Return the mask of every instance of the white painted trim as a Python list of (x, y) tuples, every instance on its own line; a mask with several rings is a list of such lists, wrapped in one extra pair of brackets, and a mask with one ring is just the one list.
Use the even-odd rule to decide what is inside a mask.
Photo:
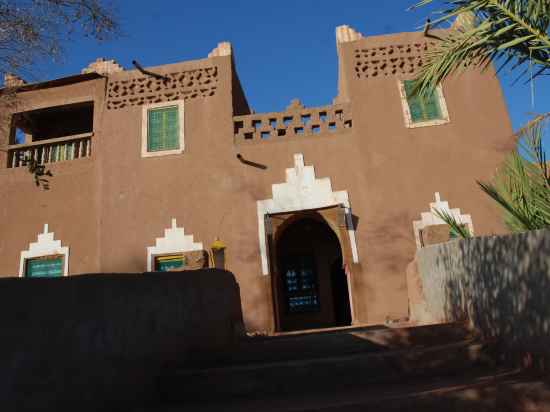
[[(178, 100), (176, 101), (150, 104), (142, 106), (142, 132), (141, 157), (154, 157), (179, 154), (183, 153), (185, 148), (184, 140), (185, 134), (185, 119), (184, 100)], [(179, 145), (179, 149), (171, 150), (148, 152), (147, 148), (148, 130), (148, 112), (150, 109), (167, 108), (170, 107), (178, 107), (179, 136), (180, 138)]]
[(345, 208), (346, 222), (350, 240), (353, 259), (354, 264), (359, 262), (358, 251), (356, 243), (355, 230), (352, 223), (352, 217), (348, 191), (333, 192), (330, 178), (316, 179), (313, 166), (304, 166), (303, 154), (294, 154), (294, 168), (286, 169), (286, 182), (272, 185), (273, 198), (257, 201), (258, 230), (262, 269), (263, 275), (269, 275), (267, 246), (265, 228), (265, 216), (271, 214), (309, 210), (341, 205)]
[(443, 92), (442, 86), (440, 85), (436, 88), (436, 92), (438, 97), (440, 109), (441, 109), (442, 119), (433, 120), (424, 122), (413, 122), (408, 102), (404, 85), (404, 80), (399, 79), (398, 82), (398, 86), (402, 103), (403, 114), (404, 116), (405, 124), (407, 128), (414, 128), (434, 126), (446, 124), (450, 122), (450, 119), (446, 102)]
[(204, 250), (202, 243), (195, 243), (192, 235), (185, 235), (183, 227), (177, 227), (176, 219), (173, 218), (171, 224), (171, 228), (165, 229), (165, 233), (164, 237), (156, 239), (155, 246), (147, 247), (147, 271), (153, 271), (153, 259), (155, 256), (159, 256), (192, 251), (199, 251)]
[(44, 226), (43, 233), (38, 234), (37, 241), (29, 244), (29, 249), (21, 252), (20, 258), (19, 277), (23, 277), (25, 274), (25, 263), (27, 259), (29, 259), (54, 255), (63, 255), (64, 267), (63, 275), (68, 277), (69, 261), (69, 246), (61, 247), (61, 241), (54, 239), (54, 232), (48, 232), (48, 226), (47, 222)]
[(471, 215), (467, 214), (463, 215), (459, 208), (451, 209), (450, 210), (449, 203), (445, 201), (441, 201), (440, 192), (435, 192), (435, 202), (431, 203), (429, 212), (421, 212), (421, 219), (413, 222), (413, 227), (417, 248), (418, 249), (422, 248), (420, 237), (420, 231), (429, 226), (447, 224), (440, 217), (435, 214), (434, 209), (438, 209), (440, 211), (444, 211), (452, 216), (461, 224), (466, 224), (472, 236), (474, 235), (474, 230)]

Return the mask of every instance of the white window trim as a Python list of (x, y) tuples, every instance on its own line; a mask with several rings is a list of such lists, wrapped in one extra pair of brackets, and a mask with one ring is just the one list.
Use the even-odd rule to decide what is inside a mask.
[[(142, 106), (142, 134), (141, 157), (153, 157), (180, 154), (184, 152), (184, 134), (185, 129), (184, 104), (184, 100), (177, 100), (175, 101), (150, 104)], [(148, 111), (152, 109), (167, 108), (170, 107), (178, 107), (179, 137), (179, 149), (159, 151), (150, 152), (147, 150), (148, 134)]]
[(435, 213), (434, 209), (445, 212), (454, 217), (459, 224), (466, 225), (471, 235), (474, 236), (474, 228), (471, 215), (467, 214), (462, 214), (460, 209), (458, 208), (451, 209), (447, 201), (442, 201), (439, 192), (435, 192), (435, 202), (430, 203), (430, 208), (428, 212), (421, 212), (421, 219), (413, 222), (413, 227), (417, 249), (421, 249), (422, 245), (420, 237), (420, 232), (428, 226), (441, 225), (447, 224)]
[(450, 119), (446, 102), (443, 92), (442, 85), (437, 85), (436, 92), (438, 99), (442, 116), (444, 118), (423, 122), (413, 122), (405, 90), (404, 81), (410, 79), (401, 79), (397, 81), (400, 94), (405, 124), (406, 128), (415, 128), (441, 125), (449, 123)]
[(165, 235), (161, 238), (156, 238), (155, 246), (147, 247), (147, 271), (150, 272), (154, 270), (154, 261), (156, 257), (177, 254), (183, 254), (186, 252), (205, 250), (201, 242), (194, 242), (194, 238), (193, 235), (186, 235), (183, 227), (178, 227), (177, 224), (176, 219), (173, 218), (171, 224), (171, 228), (165, 229)]
[(29, 244), (29, 249), (21, 252), (20, 258), (19, 277), (25, 277), (25, 271), (26, 261), (30, 259), (51, 256), (58, 255), (62, 255), (64, 267), (63, 276), (68, 276), (69, 264), (69, 246), (62, 247), (60, 240), (54, 240), (54, 233), (48, 231), (48, 224), (45, 223), (43, 233), (38, 234), (37, 241)]

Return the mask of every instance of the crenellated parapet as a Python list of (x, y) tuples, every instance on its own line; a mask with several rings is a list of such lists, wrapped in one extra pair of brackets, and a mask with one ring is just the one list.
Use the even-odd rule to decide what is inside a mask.
[(97, 58), (95, 62), (90, 63), (86, 68), (82, 69), (81, 74), (92, 73), (97, 73), (103, 75), (110, 75), (110, 74), (124, 71), (124, 68), (120, 65), (114, 60), (107, 60), (103, 58)]
[(208, 55), (208, 58), (217, 57), (227, 56), (231, 56), (232, 54), (232, 46), (230, 42), (222, 42), (218, 43), (217, 47), (212, 50)]
[(4, 76), (4, 87), (14, 87), (21, 86), (26, 84), (26, 81), (24, 80), (18, 76), (11, 73), (5, 73)]
[(274, 141), (298, 137), (350, 131), (352, 127), (351, 105), (345, 103), (313, 108), (306, 108), (295, 98), (284, 112), (261, 113), (233, 117), (235, 142)]

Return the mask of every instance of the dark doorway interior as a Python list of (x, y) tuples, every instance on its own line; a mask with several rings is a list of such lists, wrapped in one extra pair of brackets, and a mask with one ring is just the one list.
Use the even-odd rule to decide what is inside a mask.
[(324, 220), (320, 217), (305, 217), (294, 221), (284, 228), (276, 241), (277, 261), (277, 273), (274, 279), (277, 290), (277, 307), (280, 330), (285, 331), (321, 328), (350, 325), (351, 319), (347, 279), (342, 267), (342, 252), (337, 236)]
[(350, 325), (352, 320), (350, 311), (348, 286), (347, 277), (343, 265), (342, 257), (341, 256), (333, 262), (331, 269), (331, 278), (334, 302), (335, 320), (336, 326), (343, 326)]

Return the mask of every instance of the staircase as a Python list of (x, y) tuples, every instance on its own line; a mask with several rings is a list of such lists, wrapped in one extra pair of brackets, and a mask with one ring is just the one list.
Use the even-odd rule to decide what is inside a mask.
[[(505, 392), (507, 396), (520, 388), (529, 388), (536, 383), (514, 370), (497, 370), (489, 353), (489, 348), (461, 323), (414, 327), (361, 327), (309, 333), (297, 333), (266, 337), (256, 337), (244, 339), (230, 356), (212, 363), (182, 367), (175, 365), (163, 373), (158, 382), (158, 403), (152, 410), (175, 411), (332, 411), (465, 410), (469, 412), (491, 410), (498, 398), (495, 394), (506, 385), (512, 385)], [(479, 402), (472, 402), (472, 390), (486, 393)], [(451, 409), (443, 405), (455, 402), (458, 409)]]

